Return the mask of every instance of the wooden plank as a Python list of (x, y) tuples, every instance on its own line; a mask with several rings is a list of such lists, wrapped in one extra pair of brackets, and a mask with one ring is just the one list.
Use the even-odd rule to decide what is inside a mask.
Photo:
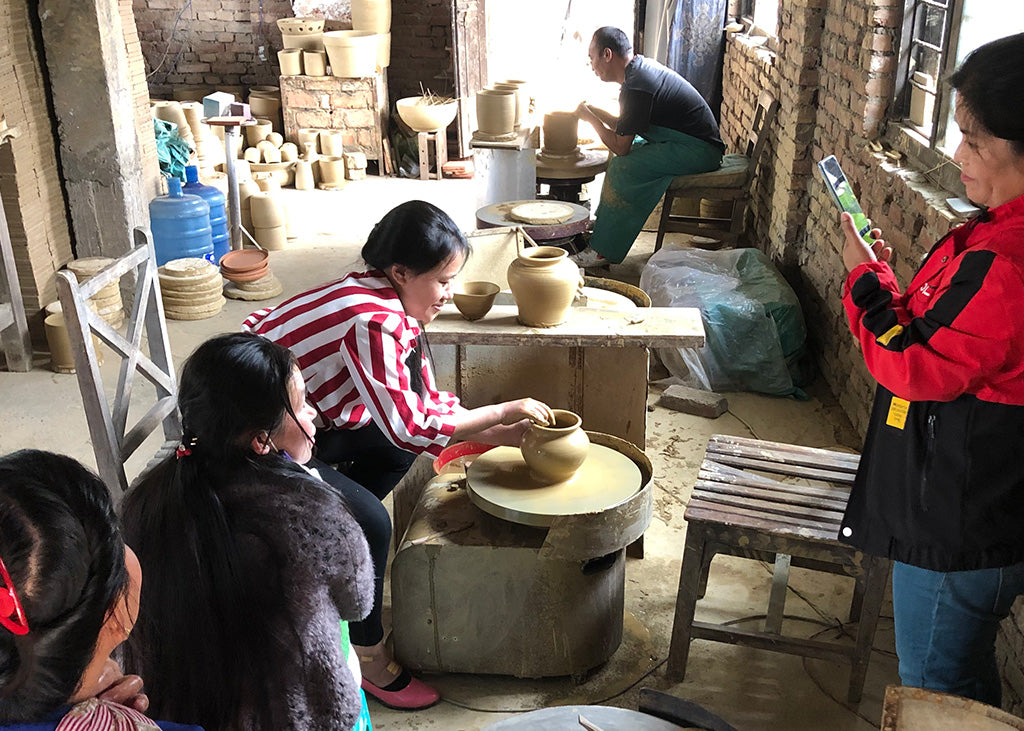
[(850, 487), (846, 485), (813, 486), (788, 483), (778, 481), (766, 476), (705, 460), (701, 467), (698, 475), (699, 479), (714, 482), (747, 486), (755, 488), (769, 489), (784, 493), (814, 496), (826, 499), (832, 499), (841, 500), (845, 505), (850, 493)]
[(784, 493), (754, 488), (747, 486), (699, 480), (694, 487), (693, 496), (704, 499), (711, 495), (718, 495), (731, 496), (741, 499), (751, 499), (765, 501), (790, 506), (794, 509), (802, 507), (819, 510), (829, 510), (842, 514), (845, 510), (848, 496), (832, 499), (794, 493)]
[(783, 520), (790, 518), (827, 523), (834, 523), (838, 527), (843, 515), (843, 509), (822, 509), (771, 500), (760, 499), (745, 495), (738, 496), (720, 493), (702, 492), (691, 497), (690, 505), (696, 500), (716, 505), (726, 505), (751, 510), (760, 511), (765, 517), (776, 518)]
[(818, 640), (796, 638), (762, 632), (747, 630), (732, 626), (727, 629), (719, 625), (704, 622), (694, 621), (691, 628), (691, 638), (696, 639), (704, 639), (784, 653), (821, 659), (832, 659), (837, 658), (854, 659), (856, 651), (856, 646)]
[(684, 513), (684, 519), (688, 521), (701, 521), (718, 524), (728, 527), (736, 527), (755, 530), (768, 533), (772, 532), (787, 536), (825, 541), (832, 543), (837, 543), (838, 524), (827, 524), (790, 516), (783, 520), (776, 519), (756, 511), (733, 506), (724, 506), (702, 501), (696, 502), (691, 501)]
[(795, 464), (779, 463), (767, 463), (762, 460), (718, 454), (706, 458), (717, 463), (797, 477), (835, 482), (842, 484), (852, 484), (855, 474), (848, 472), (837, 472), (832, 470)]
[(704, 331), (698, 309), (665, 307), (618, 311), (597, 308), (579, 307), (573, 308), (567, 323), (551, 328), (536, 328), (523, 326), (517, 322), (518, 308), (508, 305), (495, 305), (485, 317), (473, 322), (466, 321), (450, 303), (428, 327), (429, 339), (436, 344), (527, 345), (571, 347), (627, 347), (640, 345), (650, 347), (701, 347), (704, 342)]
[(844, 467), (855, 471), (860, 459), (859, 455), (846, 453), (828, 449), (803, 446), (735, 436), (715, 434), (710, 437), (708, 445), (708, 452), (739, 454), (747, 456), (760, 456), (770, 461), (778, 461), (818, 465), (825, 463), (837, 468)]

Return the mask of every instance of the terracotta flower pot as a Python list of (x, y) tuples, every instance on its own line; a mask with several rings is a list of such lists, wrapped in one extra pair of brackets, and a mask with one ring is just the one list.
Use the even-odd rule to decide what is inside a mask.
[(495, 136), (507, 135), (514, 131), (515, 114), (516, 104), (514, 91), (484, 90), (476, 92), (476, 111), (478, 130), (485, 134)]
[(509, 266), (507, 272), (507, 280), (519, 312), (518, 319), (522, 324), (533, 327), (551, 327), (560, 324), (566, 320), (572, 302), (582, 284), (579, 271), (564, 249), (550, 246), (526, 247)]
[(554, 409), (555, 423), (549, 426), (532, 424), (524, 435), (521, 444), (522, 456), (536, 480), (548, 483), (560, 482), (570, 480), (586, 459), (590, 445), (589, 438), (581, 427), (581, 417), (569, 411)]

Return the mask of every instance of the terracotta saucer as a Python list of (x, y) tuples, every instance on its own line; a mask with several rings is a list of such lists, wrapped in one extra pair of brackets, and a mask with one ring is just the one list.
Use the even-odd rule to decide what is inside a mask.
[(252, 282), (267, 276), (270, 267), (262, 267), (262, 268), (243, 273), (224, 273), (223, 277), (230, 281), (235, 282)]
[(225, 273), (245, 273), (265, 266), (269, 257), (269, 252), (256, 249), (232, 250), (223, 255), (220, 261), (221, 270)]

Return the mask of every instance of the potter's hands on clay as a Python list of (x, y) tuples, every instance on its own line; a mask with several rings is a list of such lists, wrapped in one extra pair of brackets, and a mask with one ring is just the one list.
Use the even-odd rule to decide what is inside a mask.
[(108, 658), (97, 682), (97, 687), (103, 689), (96, 695), (100, 699), (135, 709), (143, 714), (148, 708), (150, 703), (148, 697), (143, 691), (143, 679), (137, 675), (125, 675), (116, 661)]
[(576, 110), (576, 113), (579, 119), (592, 124), (601, 121), (592, 108), (585, 102), (580, 102)]
[(517, 435), (520, 439), (532, 420), (541, 423), (553, 423), (554, 416), (550, 407), (542, 402), (531, 398), (524, 398), (457, 412), (453, 437), (457, 439), (478, 441), (487, 444), (503, 445), (518, 444)]
[(555, 420), (552, 409), (547, 404), (531, 398), (526, 398), (502, 403), (498, 406), (505, 412), (501, 422), (504, 425), (512, 425), (526, 419), (538, 424), (545, 425), (553, 424)]
[(870, 232), (871, 236), (877, 240), (872, 244), (867, 243), (859, 234), (851, 214), (844, 212), (841, 216), (841, 224), (845, 240), (842, 253), (844, 265), (849, 272), (861, 264), (874, 261), (888, 262), (891, 258), (892, 250), (881, 238), (881, 231), (874, 227)]

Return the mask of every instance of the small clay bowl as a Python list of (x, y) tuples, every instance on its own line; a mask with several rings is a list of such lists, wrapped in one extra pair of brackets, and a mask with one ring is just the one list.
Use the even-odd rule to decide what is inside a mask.
[(453, 295), (454, 304), (464, 318), (471, 321), (480, 319), (490, 310), (500, 289), (498, 285), (492, 282), (484, 281), (463, 282)]
[(223, 273), (230, 273), (243, 274), (266, 266), (269, 253), (263, 250), (253, 249), (244, 249), (226, 252), (221, 258), (219, 263)]

